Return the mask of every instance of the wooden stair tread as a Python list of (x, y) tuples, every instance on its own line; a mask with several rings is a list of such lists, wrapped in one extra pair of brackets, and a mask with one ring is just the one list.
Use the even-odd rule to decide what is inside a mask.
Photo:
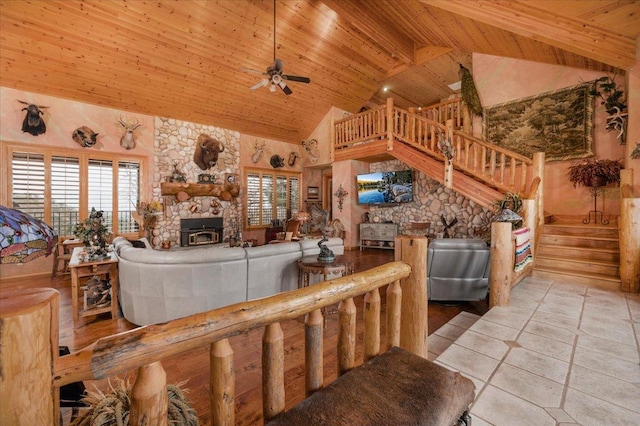
[(574, 246), (559, 244), (546, 244), (545, 246), (550, 248), (553, 250), (567, 250), (587, 252), (602, 252), (614, 254), (619, 254), (619, 248), (597, 247)]
[(609, 266), (613, 265), (615, 266), (619, 266), (619, 262), (610, 262), (599, 260), (587, 259), (579, 258), (573, 259), (553, 257), (542, 255), (538, 255), (536, 259), (542, 259), (555, 261), (562, 262), (571, 262), (579, 264), (589, 264), (594, 265)]
[[(534, 270), (534, 275), (535, 277), (537, 272), (547, 272), (556, 275), (574, 276), (577, 277), (591, 279), (597, 281), (604, 281), (619, 284), (621, 280), (619, 275), (615, 276), (605, 274), (589, 273), (581, 272), (583, 271), (568, 270), (551, 267), (540, 267), (536, 266)], [(536, 276), (542, 276), (540, 274)]]

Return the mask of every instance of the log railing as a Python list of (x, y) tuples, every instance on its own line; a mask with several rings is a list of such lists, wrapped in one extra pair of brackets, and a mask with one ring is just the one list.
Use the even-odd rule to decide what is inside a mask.
[(458, 97), (427, 107), (424, 107), (417, 111), (418, 115), (428, 120), (437, 122), (444, 125), (451, 119), (455, 128), (459, 129), (463, 127), (463, 107), (462, 98)]
[[(474, 137), (462, 131), (454, 130), (458, 116), (448, 119), (447, 124), (442, 124), (440, 116), (448, 114), (432, 112), (430, 108), (417, 113), (398, 108), (393, 105), (393, 99), (389, 98), (386, 105), (335, 121), (333, 128), (333, 147), (334, 152), (371, 142), (387, 139), (388, 149), (392, 154), (393, 143), (404, 143), (425, 154), (444, 162), (445, 158), (437, 146), (441, 134), (447, 137), (451, 142), (455, 150), (455, 155), (451, 161), (452, 166), (502, 192), (515, 192), (524, 193), (528, 192), (532, 181), (542, 170), (534, 170), (534, 160)], [(460, 104), (453, 101), (446, 104), (445, 110), (460, 110)], [(430, 115), (438, 120), (428, 118)]]
[[(28, 290), (26, 296), (17, 293), (0, 295), (0, 313), (3, 343), (0, 348), (0, 363), (12, 373), (0, 378), (0, 418), (11, 419), (10, 424), (58, 424), (58, 388), (63, 385), (83, 380), (99, 380), (137, 369), (136, 381), (132, 388), (130, 424), (134, 426), (144, 424), (167, 425), (166, 375), (160, 363), (163, 359), (204, 346), (210, 346), (210, 384), (211, 416), (214, 425), (233, 425), (235, 421), (233, 353), (228, 338), (258, 328), (264, 328), (262, 357), (263, 377), (263, 414), (265, 421), (284, 411), (285, 404), (283, 332), (279, 323), (306, 315), (305, 367), (307, 395), (323, 386), (323, 325), (322, 308), (338, 303), (338, 372), (343, 373), (355, 367), (356, 339), (356, 310), (353, 298), (364, 294), (364, 360), (380, 354), (381, 313), (380, 288), (386, 285), (386, 348), (397, 345), (427, 358), (426, 289), (426, 239), (404, 237), (397, 240), (397, 258), (410, 262), (396, 261), (363, 272), (265, 298), (241, 303), (161, 324), (143, 327), (100, 339), (93, 344), (73, 354), (57, 358), (58, 293), (51, 289)], [(45, 368), (34, 369), (30, 364), (21, 365), (21, 360), (35, 359), (31, 345), (20, 345), (19, 341), (30, 342), (35, 338), (42, 349), (37, 364)], [(28, 391), (42, 388), (38, 398), (29, 398)], [(411, 274), (412, 268), (424, 272)]]
[[(491, 265), (489, 285), (490, 291), (489, 303), (490, 307), (499, 306), (509, 306), (511, 289), (532, 272), (536, 262), (538, 243), (544, 222), (541, 179), (537, 176), (532, 183), (530, 191), (523, 200), (523, 226), (529, 228), (530, 234), (531, 249), (533, 260), (521, 270), (516, 272), (514, 268), (515, 264), (515, 250), (516, 246), (511, 223), (505, 222), (492, 222), (491, 227), (491, 241), (490, 245), (491, 255), (490, 259)], [(544, 153), (539, 161), (544, 161)]]
[(621, 171), (620, 194), (619, 240), (620, 248), (620, 277), (621, 279), (620, 290), (625, 292), (640, 293), (640, 232), (637, 231), (640, 229), (640, 198), (635, 193), (632, 185), (633, 179), (633, 169), (625, 169)]

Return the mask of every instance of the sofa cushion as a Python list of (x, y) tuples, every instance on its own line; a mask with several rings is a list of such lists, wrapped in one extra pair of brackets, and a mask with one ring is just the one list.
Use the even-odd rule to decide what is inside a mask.
[(244, 248), (247, 258), (250, 259), (263, 257), (287, 253), (300, 252), (300, 245), (296, 242), (282, 242), (284, 243), (262, 245), (264, 246), (248, 247)]
[(203, 247), (191, 250), (155, 250), (139, 249), (131, 247), (121, 247), (118, 253), (119, 257), (125, 259), (148, 264), (191, 264), (215, 262), (223, 262), (227, 261), (245, 259), (246, 255), (244, 249), (238, 247), (230, 248), (223, 248)]

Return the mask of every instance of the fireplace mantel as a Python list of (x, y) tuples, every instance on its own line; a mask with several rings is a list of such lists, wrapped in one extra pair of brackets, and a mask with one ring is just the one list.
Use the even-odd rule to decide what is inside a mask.
[(176, 196), (180, 193), (186, 193), (190, 198), (198, 196), (210, 196), (217, 197), (225, 201), (229, 201), (233, 198), (238, 197), (240, 193), (240, 185), (236, 183), (215, 184), (183, 183), (165, 182), (161, 182), (161, 195), (166, 196), (171, 195)]

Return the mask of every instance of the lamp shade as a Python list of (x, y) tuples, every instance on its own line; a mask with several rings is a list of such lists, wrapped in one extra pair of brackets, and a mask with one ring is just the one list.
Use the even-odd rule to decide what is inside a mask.
[(494, 217), (493, 221), (500, 222), (510, 222), (514, 223), (523, 220), (523, 218), (516, 213), (511, 210), (507, 208), (505, 208), (500, 214)]
[(44, 255), (49, 256), (57, 245), (58, 237), (53, 229), (47, 224), (41, 220), (20, 211), (6, 207), (0, 205), (0, 263), (6, 264), (11, 263), (26, 263), (39, 257)]

